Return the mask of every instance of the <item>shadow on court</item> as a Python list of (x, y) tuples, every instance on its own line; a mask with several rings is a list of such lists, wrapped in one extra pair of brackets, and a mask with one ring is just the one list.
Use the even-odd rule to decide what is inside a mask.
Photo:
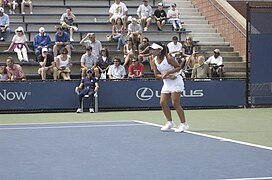
[(0, 176), (2, 180), (66, 179), (80, 180), (87, 179), (116, 179), (121, 180), (158, 179), (162, 180), (171, 179), (202, 179), (200, 180), (272, 177), (272, 150), (235, 143), (228, 141), (201, 136), (189, 133), (164, 133), (160, 131), (159, 127), (154, 126), (132, 121), (121, 121), (123, 122), (69, 123), (48, 124), (4, 125), (0, 125)]

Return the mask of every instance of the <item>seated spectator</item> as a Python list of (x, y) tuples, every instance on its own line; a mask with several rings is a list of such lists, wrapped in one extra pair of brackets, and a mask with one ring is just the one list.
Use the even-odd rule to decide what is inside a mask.
[(41, 52), (43, 48), (47, 48), (49, 53), (49, 54), (53, 54), (51, 38), (50, 38), (49, 34), (48, 34), (45, 32), (45, 28), (44, 27), (40, 27), (39, 29), (39, 33), (34, 36), (34, 39), (33, 44), (36, 60), (38, 60), (38, 58), (41, 54), (43, 52)]
[(33, 7), (32, 0), (22, 0), (21, 5), (21, 10), (22, 14), (25, 14), (25, 7), (28, 6), (29, 8), (30, 14), (33, 14)]
[(130, 65), (132, 60), (134, 57), (135, 52), (134, 45), (132, 38), (130, 37), (129, 39), (128, 37), (127, 44), (125, 44), (123, 50), (124, 48), (124, 64), (123, 64), (124, 66), (129, 65)]
[(195, 45), (191, 37), (186, 37), (186, 39), (183, 45), (182, 46), (182, 54), (185, 59), (186, 59), (185, 70), (185, 71), (192, 70), (192, 69), (197, 61), (195, 46)]
[(4, 13), (4, 8), (2, 7), (0, 7), (0, 41), (5, 41), (10, 33), (11, 29), (10, 31), (9, 24), (10, 26), (10, 20), (8, 15)]
[(123, 2), (120, 2), (120, 0), (115, 0), (115, 3), (112, 4), (109, 10), (109, 20), (112, 24), (113, 27), (116, 23), (117, 18), (121, 18), (123, 22), (125, 28), (126, 30), (127, 24), (127, 20), (128, 10), (126, 6)]
[(56, 62), (55, 60), (56, 67), (58, 71), (58, 78), (62, 77), (65, 80), (70, 80), (71, 78), (70, 79), (70, 74), (71, 70), (70, 69), (72, 65), (71, 58), (71, 57), (72, 56), (68, 55), (68, 51), (64, 46), (60, 51), (60, 56), (59, 54), (56, 58)]
[(27, 53), (27, 51), (30, 51), (30, 48), (28, 47), (27, 40), (26, 36), (24, 32), (23, 27), (19, 26), (15, 31), (15, 34), (12, 39), (12, 41), (7, 51), (13, 51), (17, 53), (18, 60), (20, 61), (24, 61), (28, 62), (29, 61)]
[(132, 64), (129, 66), (128, 71), (128, 77), (131, 78), (143, 78), (144, 76), (144, 65), (141, 63), (140, 63), (138, 58), (132, 60)]
[(149, 45), (150, 47), (149, 40), (147, 37), (144, 37), (141, 43), (138, 48), (139, 49), (139, 53), (138, 58), (140, 63), (142, 63), (149, 62), (151, 71), (153, 71), (152, 54), (151, 56)]
[(175, 58), (176, 61), (180, 56), (182, 52), (182, 45), (179, 41), (178, 43), (178, 38), (177, 36), (173, 36), (172, 38), (172, 42), (168, 43), (167, 46), (169, 51), (169, 55)]
[(5, 0), (6, 2), (7, 7), (8, 5), (9, 10), (9, 14), (15, 14), (15, 11), (18, 6), (18, 4), (17, 0)]
[(126, 75), (126, 71), (124, 67), (124, 66), (121, 65), (121, 59), (119, 57), (115, 57), (113, 61), (115, 63), (109, 67), (108, 73), (109, 79), (113, 80), (114, 79), (124, 79)]
[(112, 66), (112, 60), (110, 56), (109, 55), (107, 48), (102, 48), (100, 55), (100, 57), (98, 59), (97, 63), (97, 67), (99, 70), (100, 75), (100, 79), (107, 79), (107, 73), (110, 66), (111, 64)]
[(138, 45), (142, 40), (142, 28), (140, 24), (138, 24), (136, 18), (132, 18), (132, 22), (128, 25), (128, 32), (127, 37), (128, 37), (132, 38), (133, 42), (137, 47)]
[(143, 0), (143, 4), (138, 7), (137, 12), (138, 18), (141, 22), (141, 25), (145, 32), (146, 31), (147, 31), (151, 23), (152, 17), (152, 7), (148, 4), (148, 0)]
[(194, 65), (192, 72), (191, 78), (206, 78), (211, 77), (210, 72), (209, 66), (208, 65), (204, 63), (205, 59), (203, 56), (199, 56), (198, 59), (198, 63)]
[(90, 113), (94, 113), (94, 107), (93, 100), (95, 93), (97, 93), (99, 89), (98, 79), (92, 76), (93, 73), (92, 70), (88, 69), (86, 73), (87, 73), (87, 76), (82, 79), (80, 84), (75, 90), (78, 95), (79, 99), (79, 101), (78, 108), (76, 112), (78, 113), (82, 113), (83, 112), (82, 105), (82, 101), (85, 95), (89, 95), (90, 98), (91, 96), (91, 102), (89, 110)]
[(71, 56), (71, 44), (69, 38), (69, 36), (67, 32), (64, 32), (62, 27), (57, 27), (57, 32), (55, 34), (55, 43), (53, 47), (53, 54), (55, 58), (58, 54), (59, 50), (65, 47), (68, 51), (68, 55)]
[(162, 27), (166, 24), (167, 16), (166, 12), (163, 9), (163, 3), (158, 3), (158, 9), (155, 10), (154, 14), (154, 18), (155, 18), (158, 29), (158, 31), (162, 31)]
[(6, 81), (7, 79), (7, 70), (6, 66), (0, 66), (0, 81)]
[(204, 62), (209, 65), (211, 71), (211, 75), (214, 77), (218, 76), (218, 74), (221, 79), (223, 76), (223, 59), (221, 55), (220, 56), (220, 51), (219, 49), (215, 49), (214, 51), (214, 55), (208, 58), (209, 59)]
[(50, 54), (49, 53), (47, 48), (45, 46), (43, 49), (42, 47), (42, 52), (40, 56), (39, 54), (38, 61), (40, 65), (40, 68), (38, 70), (38, 74), (40, 74), (42, 79), (42, 80), (46, 80), (46, 75), (53, 75), (53, 79), (56, 80), (57, 80), (57, 68), (55, 66), (54, 57)]
[(5, 4), (5, 0), (0, 0), (0, 7), (2, 7), (3, 8)]
[(118, 51), (120, 51), (121, 47), (123, 47), (125, 44), (125, 28), (124, 26), (121, 18), (117, 18), (116, 23), (113, 27), (112, 25), (112, 39), (116, 42), (118, 43), (117, 48)]
[(15, 60), (11, 57), (9, 57), (6, 59), (7, 71), (7, 80), (12, 80), (10, 81), (19, 80), (26, 80), (26, 77), (24, 72), (22, 68), (19, 64), (15, 64), (14, 61)]
[(176, 8), (176, 4), (174, 3), (170, 6), (173, 7), (169, 9), (167, 13), (168, 23), (172, 24), (174, 30), (177, 31), (185, 31), (185, 30), (182, 25), (183, 21), (182, 22), (179, 18), (179, 12)]
[(85, 45), (85, 47), (90, 47), (91, 45), (92, 49), (92, 53), (97, 59), (99, 56), (99, 54), (102, 48), (102, 45), (100, 41), (98, 40), (96, 40), (95, 35), (94, 33), (88, 33), (80, 42), (80, 44)]
[(91, 47), (86, 47), (86, 53), (84, 53), (81, 57), (81, 61), (80, 59), (81, 65), (81, 71), (82, 79), (86, 76), (86, 72), (89, 68), (91, 70), (95, 73), (95, 77), (99, 77), (99, 70), (96, 66), (97, 59), (93, 54), (92, 47), (90, 46)]
[(72, 11), (71, 7), (67, 7), (66, 10), (66, 12), (62, 14), (61, 18), (60, 19), (60, 23), (63, 29), (69, 31), (70, 39), (71, 42), (74, 41), (73, 37), (73, 33), (74, 31), (78, 31), (78, 28), (75, 26), (73, 24), (76, 18)]

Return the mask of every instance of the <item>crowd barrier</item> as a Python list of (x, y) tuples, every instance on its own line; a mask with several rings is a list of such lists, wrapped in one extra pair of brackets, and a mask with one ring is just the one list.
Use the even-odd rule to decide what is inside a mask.
[[(78, 99), (74, 89), (79, 83), (79, 81), (63, 81), (59, 82), (0, 82), (0, 111), (11, 110), (57, 110), (76, 109), (78, 104)], [(122, 108), (156, 108), (160, 107), (159, 101), (160, 91), (162, 84), (161, 80), (126, 80), (122, 81), (103, 81), (99, 82), (100, 86), (98, 103), (100, 110), (105, 109), (118, 109), (122, 110)], [(245, 80), (211, 80), (209, 81), (185, 81), (185, 85), (186, 89), (181, 98), (181, 102), (183, 106), (203, 107), (232, 106), (242, 106), (246, 105), (246, 88)]]

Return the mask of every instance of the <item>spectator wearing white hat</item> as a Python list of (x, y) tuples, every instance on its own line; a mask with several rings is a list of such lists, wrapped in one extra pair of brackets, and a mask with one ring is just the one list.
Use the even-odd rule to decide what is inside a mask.
[(143, 4), (142, 4), (138, 7), (137, 12), (138, 17), (141, 22), (141, 25), (144, 29), (144, 31), (147, 31), (151, 23), (152, 17), (152, 7), (148, 4), (148, 0), (143, 0)]
[(133, 39), (133, 41), (137, 48), (139, 44), (142, 40), (142, 29), (141, 25), (137, 23), (137, 19), (135, 18), (133, 18), (132, 17), (131, 22), (128, 26), (128, 32), (127, 36), (129, 39), (129, 37)]
[(8, 15), (4, 13), (4, 8), (2, 7), (0, 7), (0, 41), (5, 41), (10, 33), (10, 27), (9, 29), (10, 21), (9, 17)]
[(21, 5), (21, 10), (22, 14), (25, 14), (25, 7), (28, 6), (29, 8), (30, 14), (33, 14), (33, 5), (32, 0), (22, 0)]
[(163, 9), (163, 3), (158, 3), (158, 9), (156, 9), (154, 13), (154, 17), (156, 21), (157, 26), (159, 31), (162, 31), (162, 27), (166, 24), (167, 16), (166, 12)]
[(27, 51), (31, 51), (30, 50), (28, 46), (27, 41), (28, 41), (26, 35), (25, 35), (23, 27), (19, 26), (15, 31), (15, 34), (12, 39), (12, 41), (7, 51), (13, 51), (17, 53), (18, 60), (20, 61), (24, 61), (28, 62), (29, 61), (27, 53)]
[(50, 54), (48, 52), (48, 48), (44, 47), (41, 51), (42, 51), (41, 55), (38, 58), (38, 60), (40, 67), (38, 70), (38, 74), (40, 74), (42, 79), (42, 80), (46, 80), (46, 75), (53, 75), (53, 79), (56, 80), (57, 80), (57, 75), (58, 71), (56, 67), (55, 68), (54, 57)]
[(42, 52), (42, 48), (46, 47), (48, 50), (49, 54), (52, 54), (53, 50), (52, 52), (52, 44), (50, 36), (45, 32), (45, 28), (44, 27), (40, 27), (39, 29), (39, 33), (34, 36), (34, 38), (33, 45), (36, 59), (37, 61), (39, 56)]
[(215, 49), (214, 51), (214, 55), (208, 58), (209, 59), (204, 62), (210, 66), (211, 74), (213, 76), (217, 76), (218, 74), (221, 79), (223, 76), (223, 59), (221, 55), (220, 56), (220, 51), (219, 49)]

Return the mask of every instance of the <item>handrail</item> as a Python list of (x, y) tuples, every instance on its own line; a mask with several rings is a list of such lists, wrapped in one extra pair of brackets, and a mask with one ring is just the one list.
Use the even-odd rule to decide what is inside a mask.
[(216, 4), (211, 1), (213, 0), (207, 0), (211, 3), (209, 4), (212, 4), (214, 8), (216, 8), (229, 22), (242, 34), (245, 38), (246, 36), (246, 35), (233, 21), (221, 10), (215, 5)]

